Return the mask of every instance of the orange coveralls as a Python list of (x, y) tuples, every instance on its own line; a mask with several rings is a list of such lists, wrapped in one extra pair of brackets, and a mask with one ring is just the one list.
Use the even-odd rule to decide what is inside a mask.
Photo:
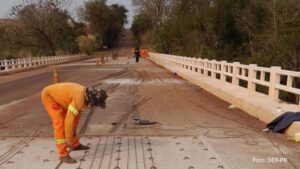
[(59, 155), (61, 157), (67, 156), (69, 153), (67, 149), (67, 145), (66, 142), (71, 141), (72, 143), (72, 147), (76, 147), (80, 145), (79, 140), (76, 133), (77, 128), (80, 118), (81, 114), (81, 110), (86, 106), (85, 99), (85, 87), (81, 85), (73, 83), (59, 83), (57, 84), (51, 85), (47, 87), (42, 91), (41, 98), (44, 105), (46, 109), (52, 120), (54, 129), (54, 135)]

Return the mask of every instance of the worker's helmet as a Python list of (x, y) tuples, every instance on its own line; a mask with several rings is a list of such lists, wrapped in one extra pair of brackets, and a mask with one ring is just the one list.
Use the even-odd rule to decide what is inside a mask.
[(87, 103), (89, 107), (100, 106), (101, 108), (105, 108), (105, 101), (107, 97), (107, 96), (106, 92), (102, 89), (100, 91), (95, 89), (96, 88), (91, 87), (87, 87), (89, 88), (86, 88), (87, 102)]

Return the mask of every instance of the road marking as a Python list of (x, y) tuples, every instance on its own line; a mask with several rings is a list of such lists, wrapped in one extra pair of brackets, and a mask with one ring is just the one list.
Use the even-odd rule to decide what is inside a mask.
[(40, 97), (40, 92), (37, 93), (33, 95), (19, 100), (13, 101), (9, 103), (2, 105), (0, 105), (0, 110), (2, 110), (9, 107), (17, 104), (27, 100), (30, 99), (31, 99), (37, 96)]
[[(100, 68), (102, 69), (98, 68), (100, 69), (89, 69), (83, 70), (86, 71), (120, 71), (124, 69), (104, 69)], [(84, 71), (82, 70), (59, 70), (59, 72), (82, 72)]]
[(144, 80), (146, 81), (132, 79), (126, 78), (128, 79), (124, 78), (126, 79), (107, 79), (102, 81), (102, 82), (107, 84), (118, 83), (122, 85), (162, 85), (179, 84), (183, 84), (184, 82), (179, 80), (173, 79), (169, 79), (153, 80)]
[(2, 105), (0, 105), (0, 110), (2, 110), (14, 105), (22, 102), (30, 98), (30, 97), (22, 99), (16, 101), (12, 101), (12, 102)]
[(96, 65), (96, 61), (95, 63), (78, 63), (68, 64), (60, 66), (61, 67), (75, 66), (84, 66), (88, 65), (86, 66), (91, 65)]

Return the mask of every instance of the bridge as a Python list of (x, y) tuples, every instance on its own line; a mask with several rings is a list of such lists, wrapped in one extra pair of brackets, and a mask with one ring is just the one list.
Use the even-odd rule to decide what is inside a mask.
[[(300, 148), (298, 144), (287, 141), (288, 136), (299, 132), (299, 122), (295, 123), (286, 131), (286, 135), (271, 133), (266, 133), (262, 131), (266, 124), (285, 111), (299, 111), (299, 104), (289, 104), (279, 100), (279, 91), (284, 91), (299, 95), (299, 90), (292, 85), (293, 80), (300, 77), (300, 73), (282, 70), (278, 67), (265, 68), (254, 65), (243, 65), (239, 63), (218, 62), (214, 60), (198, 59), (154, 53), (150, 53), (150, 57), (135, 63), (130, 53), (130, 40), (127, 35), (120, 43), (125, 45), (119, 49), (119, 57), (115, 60), (110, 58), (104, 63), (97, 66), (99, 59), (83, 55), (59, 57), (28, 59), (9, 61), (1, 61), (0, 92), (0, 169), (124, 169), (231, 169), (259, 169), (300, 168)], [(52, 124), (40, 100), (40, 93), (43, 87), (53, 83), (53, 64), (56, 64), (56, 72), (61, 82), (73, 82), (104, 89), (109, 93), (106, 109), (98, 109), (86, 110), (83, 114), (78, 131), (81, 136), (81, 141), (91, 147), (90, 151), (70, 153), (78, 162), (73, 165), (60, 163), (57, 156), (53, 136)], [(136, 125), (132, 119), (136, 117), (157, 122), (155, 125), (148, 125), (144, 126)], [(267, 88), (266, 93), (261, 93), (256, 90), (259, 85)], [(287, 84), (280, 83), (281, 76), (287, 77)], [(243, 86), (240, 81), (245, 81)]]

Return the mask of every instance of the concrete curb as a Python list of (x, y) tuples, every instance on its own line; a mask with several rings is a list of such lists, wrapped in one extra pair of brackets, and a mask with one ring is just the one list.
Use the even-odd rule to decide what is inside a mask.
[[(300, 108), (296, 105), (285, 103), (278, 102), (273, 100), (269, 97), (265, 95), (257, 93), (252, 93), (248, 90), (241, 87), (234, 86), (228, 83), (221, 82), (219, 80), (204, 76), (199, 73), (174, 67), (164, 65), (151, 58), (151, 60), (169, 70), (176, 73), (183, 78), (188, 81), (202, 88), (210, 93), (227, 102), (236, 106), (251, 115), (255, 117), (264, 122), (268, 123), (278, 116), (282, 114), (282, 112), (276, 112), (277, 107), (281, 107), (285, 111), (300, 111)], [(286, 130), (285, 134), (292, 136), (296, 133), (300, 131), (300, 122), (295, 122)]]

